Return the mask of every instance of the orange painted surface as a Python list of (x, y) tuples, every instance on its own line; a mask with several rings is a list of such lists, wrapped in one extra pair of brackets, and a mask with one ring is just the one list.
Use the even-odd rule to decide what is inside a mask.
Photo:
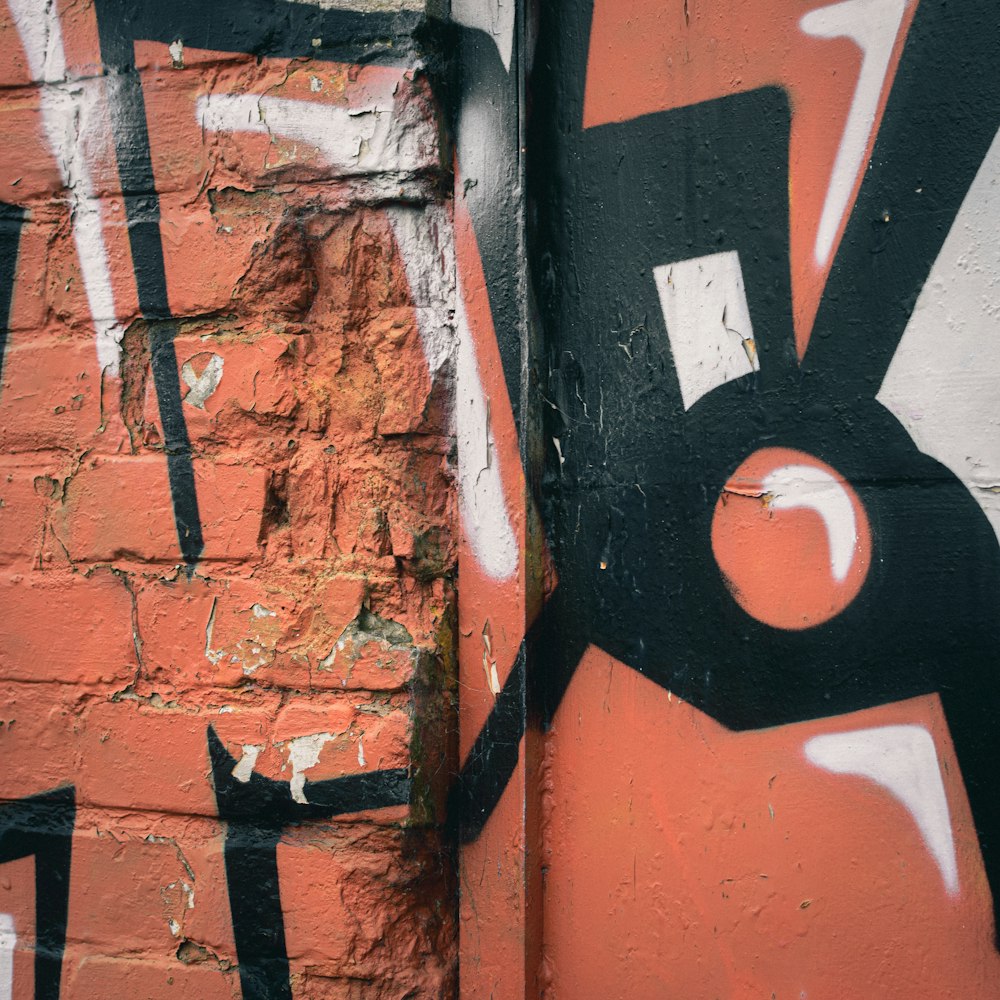
[[(788, 996), (824, 1000), (846, 997), (992, 997), (1000, 977), (1000, 959), (993, 944), (990, 894), (948, 731), (937, 697), (926, 697), (836, 718), (747, 733), (731, 733), (635, 672), (591, 647), (573, 679), (548, 738), (547, 781), (556, 792), (546, 819), (545, 950), (553, 997), (627, 996), (642, 1000), (672, 996), (711, 998)], [(872, 780), (823, 770), (809, 761), (803, 748), (815, 736), (897, 725), (924, 727), (933, 738), (953, 826), (959, 893), (951, 894), (911, 815), (898, 799)]]
[(712, 524), (712, 550), (734, 598), (750, 615), (777, 628), (803, 629), (825, 622), (844, 610), (863, 586), (871, 560), (871, 533), (866, 512), (853, 488), (834, 469), (805, 453), (786, 448), (764, 448), (751, 455), (733, 472), (718, 500)]

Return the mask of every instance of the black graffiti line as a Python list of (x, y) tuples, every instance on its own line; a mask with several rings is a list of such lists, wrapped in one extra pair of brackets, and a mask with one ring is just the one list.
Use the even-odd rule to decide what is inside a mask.
[(253, 772), (245, 783), (232, 776), (236, 762), (210, 725), (207, 731), (208, 749), (219, 817), (227, 823), (224, 854), (233, 928), (244, 1000), (292, 1000), (277, 861), (277, 847), (284, 827), (312, 819), (327, 819), (338, 815), (408, 804), (412, 785), (407, 768), (381, 770), (315, 782), (305, 781), (302, 795), (306, 802), (294, 800), (289, 782), (279, 782)]
[(193, 0), (172, 3), (166, 10), (158, 0), (99, 0), (95, 5), (120, 180), (126, 209), (131, 250), (141, 312), (149, 320), (153, 376), (164, 435), (173, 510), (180, 549), (191, 572), (205, 548), (189, 437), (183, 410), (173, 340), (177, 328), (170, 313), (161, 233), (159, 201), (155, 186), (142, 85), (135, 65), (134, 44), (140, 39), (179, 42), (196, 47), (269, 56), (369, 59), (390, 52), (397, 59), (411, 50), (407, 44), (395, 44), (400, 37), (407, 38), (423, 23), (422, 15), (412, 13), (380, 14), (323, 10), (301, 4), (263, 0), (219, 0), (209, 6)]
[[(169, 305), (160, 224), (160, 210), (153, 174), (144, 101), (139, 76), (133, 67), (109, 70), (106, 84), (118, 169), (126, 213), (132, 259), (140, 310), (149, 325), (151, 364), (167, 458), (168, 476), (179, 547), (190, 572), (200, 557), (204, 544), (196, 489), (190, 441), (184, 416), (173, 339), (176, 332)], [(102, 55), (104, 59), (105, 33), (101, 32)]]
[[(542, 388), (558, 404), (543, 435), (562, 438), (564, 452), (541, 485), (560, 585), (527, 640), (524, 685), (530, 700), (522, 720), (511, 719), (506, 687), (462, 771), (451, 803), (465, 814), (465, 836), (476, 836), (516, 767), (515, 745), (534, 710), (544, 725), (555, 717), (583, 644), (591, 642), (735, 731), (843, 714), (930, 693), (941, 698), (974, 817), (996, 917), (1000, 917), (1000, 796), (995, 795), (998, 691), (991, 667), (1000, 643), (1000, 548), (982, 512), (950, 470), (918, 452), (910, 436), (874, 397), (922, 285), (1000, 121), (1000, 35), (981, 26), (996, 20), (995, 7), (983, 1), (956, 13), (941, 0), (923, 0), (917, 11), (876, 146), (817, 318), (817, 331), (802, 369), (795, 358), (789, 286), (787, 203), (788, 106), (784, 94), (771, 88), (597, 128), (581, 129), (591, 4), (570, 0), (543, 6), (528, 188), (540, 210), (531, 257), (549, 344), (550, 385)], [(851, 606), (828, 623), (798, 632), (781, 632), (752, 619), (732, 600), (712, 559), (710, 533), (713, 505), (732, 470), (754, 450), (769, 444), (797, 448), (827, 460), (853, 483), (872, 521), (875, 554), (866, 584)], [(731, 249), (739, 251), (761, 364), (760, 372), (721, 386), (684, 411), (650, 269), (658, 265)], [(884, 210), (902, 226), (891, 275), (870, 247)], [(624, 361), (604, 334), (631, 315), (644, 331), (641, 351)], [(619, 406), (598, 434), (586, 410), (596, 413), (598, 386), (604, 406)], [(600, 358), (600, 365), (578, 366), (574, 358)], [(614, 247), (615, 268), (597, 249)]]
[(10, 317), (21, 233), (27, 214), (23, 208), (0, 202), (0, 378), (2, 378), (10, 323)]
[(71, 866), (72, 842), (76, 807), (74, 786), (66, 786), (20, 800), (0, 803), (0, 863), (35, 856), (35, 890), (36, 940), (34, 964), (34, 1000), (58, 1000), (66, 939)]

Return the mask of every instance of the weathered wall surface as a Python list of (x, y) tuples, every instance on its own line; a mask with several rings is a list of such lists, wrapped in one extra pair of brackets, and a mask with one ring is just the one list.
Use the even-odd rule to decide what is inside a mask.
[[(524, 529), (521, 589), (470, 612), (463, 573), (462, 639), (487, 648), (462, 656), (463, 996), (775, 998), (998, 996), (1000, 985), (995, 916), (1000, 899), (1000, 802), (995, 779), (1000, 580), (996, 371), (1000, 211), (1000, 32), (996, 4), (914, 0), (701, 3), (684, 0), (556, 0), (534, 4), (515, 38), (511, 95), (526, 91), (527, 268), (538, 322), (513, 344), (497, 323), (496, 342), (517, 373), (506, 385), (545, 536)], [(499, 223), (484, 207), (472, 214), (489, 281)], [(549, 555), (553, 572), (537, 615), (527, 567)], [(482, 179), (503, 199), (503, 177), (479, 168)], [(495, 322), (504, 297), (490, 289)]]
[[(834, 4), (609, 0), (385, 2), (178, 2), (2, 0), (0, 104), (9, 144), (0, 160), (0, 575), (7, 613), (0, 625), (0, 997), (448, 998), (468, 997), (981, 997), (999, 992), (1000, 803), (995, 784), (1000, 565), (996, 407), (1000, 42), (995, 5), (983, 0), (849, 0)], [(457, 878), (441, 822), (446, 814), (462, 839)]]
[(449, 156), (414, 34), (425, 19), (419, 3), (73, 3), (15, 0), (0, 7), (2, 317), (0, 400), (0, 717), (0, 997), (361, 998), (450, 995), (454, 976), (454, 888), (438, 831), (452, 712), (454, 457), (449, 421), (452, 288), (441, 265), (413, 267), (449, 253), (445, 209)]

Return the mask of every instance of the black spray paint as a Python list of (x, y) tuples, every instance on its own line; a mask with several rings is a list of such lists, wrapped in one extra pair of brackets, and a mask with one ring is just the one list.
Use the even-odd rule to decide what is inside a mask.
[(292, 797), (290, 783), (276, 781), (252, 772), (246, 783), (232, 777), (236, 763), (212, 728), (208, 727), (208, 746), (219, 816), (228, 824), (224, 852), (233, 928), (244, 1000), (292, 1000), (277, 863), (277, 846), (284, 828), (300, 822), (409, 803), (412, 782), (406, 768), (386, 769), (315, 782), (304, 781), (303, 804)]
[[(797, 364), (792, 323), (788, 241), (788, 102), (782, 90), (770, 88), (583, 130), (582, 113), (591, 6), (586, 0), (542, 3), (528, 151), (530, 204), (536, 223), (531, 257), (546, 346), (546, 440), (559, 439), (561, 455), (549, 449), (542, 501), (560, 584), (523, 646), (529, 689), (544, 724), (552, 720), (581, 655), (591, 642), (733, 729), (754, 729), (846, 713), (937, 691), (942, 700), (970, 799), (994, 901), (1000, 901), (1000, 802), (991, 779), (1000, 758), (995, 722), (1000, 706), (994, 670), (1000, 639), (1000, 555), (996, 535), (965, 487), (948, 469), (923, 454), (875, 396), (939, 250), (1000, 123), (1000, 35), (982, 28), (996, 19), (986, 0), (956, 10), (942, 0), (924, 0), (917, 10), (864, 181), (830, 274), (806, 358)], [(749, 454), (768, 445), (802, 450), (830, 464), (852, 484), (869, 516), (874, 541), (870, 573), (859, 595), (838, 617), (797, 633), (769, 627), (746, 614), (728, 592), (711, 552), (710, 529), (715, 504), (728, 477)], [(761, 370), (718, 387), (684, 411), (652, 268), (730, 249), (739, 253)], [(465, 811), (467, 838), (477, 836), (512, 772), (525, 720), (511, 717), (504, 690), (452, 797)], [(482, 756), (499, 732), (501, 747)]]
[(0, 377), (2, 377), (9, 329), (10, 314), (21, 233), (26, 217), (26, 211), (20, 207), (0, 202)]
[(75, 817), (75, 788), (67, 786), (26, 798), (0, 804), (0, 863), (35, 856), (35, 889), (36, 939), (34, 963), (34, 1000), (59, 1000), (62, 964), (66, 940), (73, 828)]

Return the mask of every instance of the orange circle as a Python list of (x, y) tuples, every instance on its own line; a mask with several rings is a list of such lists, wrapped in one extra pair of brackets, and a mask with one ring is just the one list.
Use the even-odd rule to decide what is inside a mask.
[(843, 611), (858, 594), (867, 575), (871, 557), (871, 533), (866, 513), (855, 491), (836, 470), (807, 453), (787, 448), (764, 448), (753, 453), (735, 470), (723, 489), (714, 512), (711, 532), (713, 553), (731, 594), (746, 612), (766, 624), (788, 630), (801, 630), (823, 623)]

